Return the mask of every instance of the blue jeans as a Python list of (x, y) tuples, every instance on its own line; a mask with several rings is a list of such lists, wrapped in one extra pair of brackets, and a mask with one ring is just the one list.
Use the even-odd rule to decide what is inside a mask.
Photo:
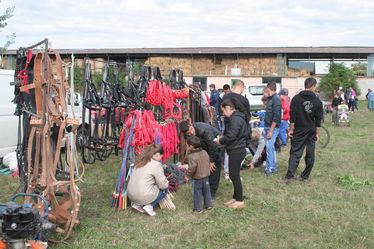
[(276, 156), (275, 143), (276, 139), (278, 136), (279, 132), (279, 128), (274, 128), (271, 139), (267, 139), (267, 133), (269, 132), (270, 128), (271, 127), (265, 127), (264, 130), (264, 135), (266, 139), (266, 166), (265, 171), (268, 173), (277, 172), (278, 168), (277, 167), (277, 161)]
[(158, 196), (156, 198), (150, 205), (154, 206), (152, 207), (154, 208), (158, 205), (161, 200), (166, 196), (167, 192), (167, 190), (160, 190)]
[(279, 128), (279, 135), (278, 135), (282, 144), (282, 145), (286, 145), (287, 143), (287, 130), (289, 126), (289, 125), (288, 121), (284, 120), (282, 120)]
[(204, 200), (204, 208), (212, 207), (212, 199), (210, 190), (209, 177), (204, 177), (206, 178), (198, 179), (194, 179), (193, 182), (193, 198), (194, 206), (193, 210), (195, 211), (199, 211), (203, 209), (202, 204), (202, 196)]

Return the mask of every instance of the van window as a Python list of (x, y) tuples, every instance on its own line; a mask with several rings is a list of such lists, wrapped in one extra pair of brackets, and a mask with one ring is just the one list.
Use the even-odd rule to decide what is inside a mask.
[(263, 93), (265, 86), (248, 86), (248, 90), (251, 95), (256, 95), (254, 96), (258, 95), (256, 96), (260, 95), (263, 95)]

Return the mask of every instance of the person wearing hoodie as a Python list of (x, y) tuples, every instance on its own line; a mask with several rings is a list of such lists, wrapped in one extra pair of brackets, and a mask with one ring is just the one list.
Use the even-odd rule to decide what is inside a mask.
[(300, 159), (303, 154), (305, 146), (306, 148), (305, 162), (306, 164), (305, 170), (301, 174), (300, 180), (304, 181), (308, 180), (314, 165), (315, 157), (315, 143), (318, 142), (320, 135), (320, 128), (323, 117), (323, 107), (322, 103), (315, 94), (317, 81), (313, 78), (307, 78), (305, 81), (305, 90), (296, 95), (291, 101), (290, 114), (290, 127), (288, 135), (291, 139), (291, 145), (288, 169), (285, 178), (285, 183), (288, 184), (291, 180), (295, 179), (295, 175)]
[(246, 155), (246, 147), (249, 139), (248, 134), (249, 133), (248, 126), (248, 120), (244, 113), (236, 109), (237, 104), (235, 99), (226, 99), (222, 102), (221, 106), (223, 113), (227, 119), (225, 131), (223, 136), (215, 139), (216, 143), (226, 146), (226, 150), (228, 155), (229, 165), (229, 176), (233, 184), (234, 188), (234, 193), (233, 198), (225, 203), (225, 205), (231, 208), (244, 208), (243, 195), (242, 185), (240, 177), (240, 172), (241, 164), (244, 159)]
[[(242, 94), (244, 93), (245, 89), (245, 85), (243, 81), (241, 80), (235, 80), (232, 87), (232, 91), (225, 91), (225, 94), (222, 99), (224, 100), (229, 99), (233, 100), (234, 98), (233, 104), (235, 104), (235, 108), (246, 116), (247, 121), (249, 122), (251, 118), (250, 108), (250, 104), (248, 99), (244, 96)], [(227, 174), (228, 170), (228, 158), (227, 153), (225, 153), (224, 168), (224, 176), (226, 180), (230, 180), (229, 174)], [(226, 126), (227, 118), (224, 118), (224, 127)], [(251, 133), (251, 128), (249, 125), (249, 133)], [(225, 90), (225, 85), (224, 88)]]
[(267, 98), (266, 107), (266, 112), (264, 121), (265, 125), (264, 130), (264, 134), (266, 138), (266, 165), (265, 172), (268, 177), (273, 173), (277, 173), (278, 172), (276, 156), (275, 142), (277, 137), (278, 137), (280, 124), (281, 124), (281, 116), (282, 106), (281, 101), (276, 91), (276, 82), (270, 82), (265, 89), (269, 97)]

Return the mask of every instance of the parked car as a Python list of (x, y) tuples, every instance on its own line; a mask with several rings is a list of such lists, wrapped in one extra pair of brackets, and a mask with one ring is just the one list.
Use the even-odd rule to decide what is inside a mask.
[[(249, 101), (251, 109), (251, 111), (261, 110), (265, 109), (265, 107), (261, 99), (263, 95), (266, 84), (264, 83), (262, 84), (247, 84), (245, 87), (245, 91), (243, 94)], [(279, 92), (281, 88), (281, 86), (278, 82), (277, 84), (277, 92)]]

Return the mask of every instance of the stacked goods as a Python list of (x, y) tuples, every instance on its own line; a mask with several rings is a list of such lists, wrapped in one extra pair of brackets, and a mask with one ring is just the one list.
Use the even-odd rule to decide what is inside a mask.
[[(191, 56), (180, 56), (176, 57), (171, 57), (171, 64), (173, 68), (183, 68), (183, 72), (187, 75), (192, 75), (192, 71)], [(170, 68), (170, 64), (169, 67), (167, 68)]]
[(242, 76), (259, 75), (273, 75), (277, 74), (277, 56), (260, 56), (262, 57), (247, 55), (242, 55), (239, 57), (226, 55), (216, 56), (200, 55), (195, 55), (192, 57), (188, 56), (180, 57), (163, 56), (155, 57), (151, 57), (145, 62), (151, 65), (160, 67), (161, 71), (166, 71), (172, 67), (183, 68), (187, 75), (225, 75), (227, 68), (227, 73), (230, 74), (230, 69), (236, 66), (242, 69)]
[(287, 76), (290, 77), (306, 77), (310, 76), (310, 72), (306, 69), (298, 69), (288, 68), (287, 71)]
[(174, 196), (169, 192), (168, 192), (165, 197), (161, 200), (159, 204), (160, 206), (160, 208), (164, 209), (175, 210), (176, 208), (172, 200), (174, 199)]
[(214, 63), (214, 59), (213, 56), (195, 56), (193, 57), (192, 66), (192, 73), (196, 75), (212, 75), (215, 67)]

